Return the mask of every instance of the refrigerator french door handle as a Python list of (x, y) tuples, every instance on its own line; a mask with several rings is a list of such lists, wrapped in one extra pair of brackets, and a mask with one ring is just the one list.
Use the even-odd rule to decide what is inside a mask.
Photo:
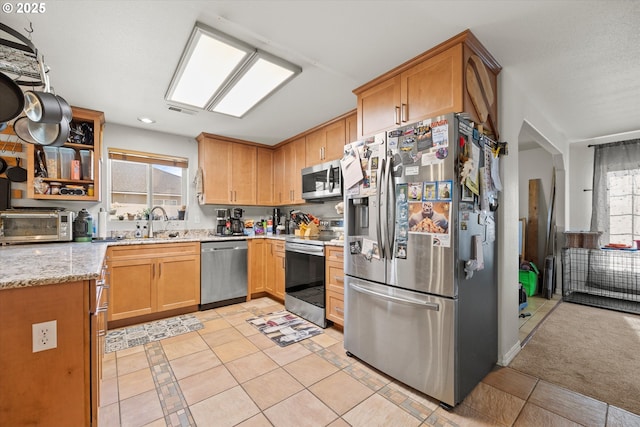
[(384, 223), (381, 216), (382, 214), (382, 207), (381, 205), (383, 189), (386, 193), (386, 189), (383, 185), (385, 176), (385, 168), (386, 160), (382, 159), (380, 170), (382, 172), (378, 175), (377, 192), (377, 201), (378, 219), (376, 229), (377, 237), (377, 241), (378, 247), (381, 253), (381, 258), (385, 258), (385, 249), (382, 243), (382, 224)]
[(386, 162), (386, 169), (385, 176), (386, 180), (385, 187), (387, 192), (386, 196), (387, 206), (387, 217), (385, 220), (387, 230), (386, 239), (388, 247), (388, 259), (392, 260), (394, 255), (393, 252), (395, 241), (395, 231), (396, 211), (394, 178), (392, 174), (392, 160), (390, 157)]
[(392, 296), (379, 293), (362, 287), (351, 283), (350, 285), (355, 291), (367, 294), (384, 299), (394, 302), (405, 304), (418, 306), (424, 308), (435, 311), (439, 311), (439, 304), (435, 303), (427, 302), (416, 300), (397, 297)]

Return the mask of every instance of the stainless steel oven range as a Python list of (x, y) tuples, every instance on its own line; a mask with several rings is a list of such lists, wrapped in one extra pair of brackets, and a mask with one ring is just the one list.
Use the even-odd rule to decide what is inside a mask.
[(320, 221), (320, 235), (308, 238), (300, 237), (291, 237), (286, 240), (285, 245), (285, 309), (323, 328), (327, 327), (325, 304), (326, 293), (325, 288), (325, 242), (333, 240), (339, 237), (343, 231), (343, 222), (342, 218)]

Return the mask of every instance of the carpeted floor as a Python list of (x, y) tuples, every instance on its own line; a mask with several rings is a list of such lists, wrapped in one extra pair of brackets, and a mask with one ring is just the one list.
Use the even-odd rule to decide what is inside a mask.
[(640, 415), (640, 316), (636, 315), (565, 302), (561, 302), (548, 316), (509, 366), (514, 369), (627, 410)]

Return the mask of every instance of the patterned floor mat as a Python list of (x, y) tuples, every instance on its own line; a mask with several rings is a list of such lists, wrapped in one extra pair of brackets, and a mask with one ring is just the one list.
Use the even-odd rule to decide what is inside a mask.
[(205, 326), (193, 315), (183, 315), (175, 317), (129, 327), (108, 331), (105, 342), (105, 353), (121, 350), (170, 337), (201, 329)]
[(324, 333), (321, 328), (294, 315), (284, 310), (256, 317), (246, 320), (255, 327), (262, 333), (281, 347), (284, 347), (319, 334)]

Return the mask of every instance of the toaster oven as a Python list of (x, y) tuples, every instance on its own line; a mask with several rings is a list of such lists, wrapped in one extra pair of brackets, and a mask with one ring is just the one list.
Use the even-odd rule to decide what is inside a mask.
[(69, 211), (53, 210), (36, 210), (26, 209), (24, 210), (14, 209), (12, 210), (0, 211), (0, 244), (21, 243), (54, 242), (63, 242), (72, 240), (73, 222), (73, 212)]

